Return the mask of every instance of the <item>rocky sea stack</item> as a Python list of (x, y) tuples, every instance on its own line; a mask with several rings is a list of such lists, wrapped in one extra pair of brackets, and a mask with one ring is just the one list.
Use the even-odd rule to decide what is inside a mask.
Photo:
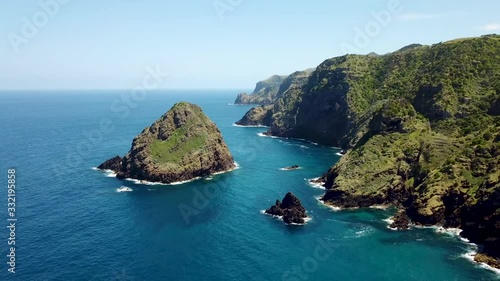
[(133, 141), (131, 149), (124, 158), (117, 156), (102, 163), (98, 168), (102, 170), (111, 170), (117, 173), (117, 178), (131, 178), (153, 182), (170, 183), (190, 180), (233, 169), (235, 166), (233, 158), (218, 128), (203, 112), (199, 106), (185, 102), (181, 102), (176, 104), (164, 115), (150, 126), (144, 129)]
[(293, 224), (291, 223), (300, 224), (304, 224), (307, 217), (305, 208), (302, 205), (300, 200), (290, 192), (288, 192), (281, 203), (278, 199), (275, 205), (264, 212), (270, 215), (283, 217), (283, 221), (288, 224)]

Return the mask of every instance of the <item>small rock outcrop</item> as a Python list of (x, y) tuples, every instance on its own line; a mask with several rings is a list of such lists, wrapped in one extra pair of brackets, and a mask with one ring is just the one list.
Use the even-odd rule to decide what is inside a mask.
[(408, 217), (404, 211), (402, 211), (400, 212), (392, 218), (393, 221), (390, 226), (391, 228), (399, 230), (405, 230), (409, 229), (410, 221)]
[(291, 223), (300, 224), (304, 224), (307, 217), (306, 210), (302, 205), (300, 200), (290, 192), (285, 195), (281, 203), (278, 199), (275, 205), (265, 211), (265, 213), (274, 216), (278, 216), (283, 217), (283, 221), (288, 224), (293, 224)]
[(176, 104), (164, 115), (150, 126), (144, 129), (133, 141), (131, 149), (124, 158), (117, 156), (102, 163), (98, 168), (112, 170), (117, 173), (117, 178), (131, 178), (153, 182), (170, 183), (191, 180), (196, 178), (208, 176), (214, 173), (232, 170), (235, 166), (233, 158), (218, 128), (203, 112), (199, 106), (185, 102), (181, 102)]
[(300, 169), (300, 166), (296, 165), (292, 165), (294, 166), (291, 166), (283, 168), (283, 170), (288, 171), (296, 170)]
[(108, 170), (117, 171), (121, 170), (122, 164), (122, 157), (118, 156), (115, 156), (115, 157), (105, 161), (105, 162), (98, 166), (97, 168), (101, 170)]

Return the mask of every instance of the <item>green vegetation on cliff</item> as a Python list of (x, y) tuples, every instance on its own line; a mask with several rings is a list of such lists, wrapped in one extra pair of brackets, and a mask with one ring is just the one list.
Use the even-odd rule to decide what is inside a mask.
[(239, 94), (235, 101), (235, 104), (254, 104), (267, 105), (271, 104), (275, 101), (280, 87), (284, 80), (285, 80), (286, 76), (275, 75), (267, 79), (259, 82), (258, 82), (252, 94), (248, 95), (249, 94), (243, 93)]
[(484, 253), (493, 258), (490, 264), (496, 265), (500, 256), (500, 137), (500, 36), (490, 35), (479, 38), (461, 39), (437, 44), (432, 46), (412, 45), (383, 56), (348, 55), (327, 60), (320, 65), (300, 88), (282, 95), (269, 110), (272, 116), (266, 125), (270, 126), (269, 134), (286, 137), (302, 138), (328, 145), (339, 146), (348, 150), (347, 154), (321, 178), (328, 190), (323, 198), (327, 203), (347, 207), (364, 207), (376, 204), (391, 204), (400, 206), (415, 223), (426, 225), (440, 224), (463, 229), (463, 235), (472, 241), (485, 244)]

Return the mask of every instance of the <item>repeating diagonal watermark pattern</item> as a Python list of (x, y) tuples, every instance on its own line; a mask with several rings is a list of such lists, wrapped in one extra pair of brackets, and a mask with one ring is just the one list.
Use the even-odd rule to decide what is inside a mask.
[(379, 11), (372, 11), (370, 14), (372, 18), (361, 27), (357, 26), (354, 29), (354, 36), (351, 43), (343, 42), (340, 46), (342, 54), (356, 53), (360, 53), (370, 45), (374, 39), (378, 37), (383, 31), (386, 28), (392, 23), (397, 15), (403, 13), (404, 7), (400, 0), (390, 0), (387, 3), (386, 8)]
[(320, 263), (326, 262), (332, 257), (334, 253), (334, 249), (340, 246), (334, 243), (333, 244), (334, 239), (330, 237), (325, 238), (319, 238), (316, 240), (316, 244), (311, 255), (304, 257), (301, 263), (294, 266), (284, 272), (281, 277), (281, 281), (294, 281), (307, 280), (319, 269)]
[(225, 20), (227, 14), (234, 12), (235, 9), (240, 6), (243, 2), (243, 0), (215, 0), (212, 2), (214, 10), (217, 14), (217, 15), (221, 21)]
[[(221, 192), (229, 187), (229, 184), (223, 180), (221, 181), (217, 181), (216, 185), (207, 184), (200, 188), (193, 189), (193, 198), (188, 202), (183, 202), (178, 205), (178, 208), (185, 223), (188, 225), (192, 223), (194, 217), (198, 216), (203, 213), (204, 210), (210, 206), (211, 201), (217, 197)], [(245, 158), (245, 162), (251, 162), (255, 160), (260, 152), (265, 151), (267, 145), (264, 139), (260, 137), (253, 138), (248, 138), (244, 141), (239, 143), (239, 145), (235, 147), (235, 151), (239, 151), (242, 157)]]
[[(81, 132), (82, 137), (75, 147), (65, 146), (66, 154), (63, 165), (52, 164), (51, 168), (54, 174), (60, 177), (64, 177), (69, 170), (75, 169), (79, 169), (83, 163), (84, 158), (91, 155), (97, 146), (101, 145), (104, 141), (106, 136), (112, 134), (116, 128), (115, 123), (111, 118), (105, 117), (100, 120), (95, 128), (91, 130), (85, 130)], [(123, 120), (127, 119), (130, 115), (131, 110), (137, 108), (139, 104), (145, 101), (150, 91), (158, 89), (169, 75), (168, 73), (162, 71), (159, 64), (154, 67), (150, 66), (146, 68), (146, 74), (143, 76), (141, 84), (135, 87), (128, 93), (124, 93), (119, 97), (113, 100), (109, 109), (114, 114), (117, 119)]]
[(16, 32), (9, 32), (7, 35), (9, 41), (12, 48), (15, 53), (19, 53), (22, 46), (28, 44), (32, 40), (39, 34), (40, 30), (44, 28), (49, 24), (51, 20), (59, 14), (63, 7), (67, 5), (71, 0), (42, 0), (38, 3), (40, 8), (30, 17), (24, 17), (21, 19), (22, 23), (21, 27), (18, 33)]

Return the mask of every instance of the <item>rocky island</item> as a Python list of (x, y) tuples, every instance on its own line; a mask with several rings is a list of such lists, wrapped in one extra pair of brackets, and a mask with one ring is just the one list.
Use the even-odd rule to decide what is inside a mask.
[(158, 120), (144, 130), (134, 139), (130, 150), (125, 157), (117, 156), (106, 161), (100, 165), (97, 169), (114, 171), (118, 178), (129, 178), (152, 182), (168, 183), (180, 182), (208, 176), (212, 174), (231, 170), (235, 168), (234, 160), (218, 128), (203, 112), (199, 106), (185, 102), (181, 102), (176, 104)]
[(287, 224), (304, 224), (307, 217), (306, 210), (302, 205), (300, 200), (296, 196), (289, 191), (285, 196), (282, 201), (276, 200), (275, 205), (265, 211), (265, 213), (273, 216), (282, 217), (284, 222)]
[(462, 229), (461, 236), (484, 246), (475, 259), (498, 268), (500, 264), (500, 75), (500, 35), (488, 35), (477, 38), (458, 39), (429, 46), (414, 44), (385, 55), (347, 55), (326, 60), (312, 74), (296, 81), (295, 86), (281, 93), (272, 105), (251, 110), (240, 122), (269, 126), (268, 135), (305, 139), (345, 150), (345, 156), (320, 178), (327, 190), (322, 199), (327, 204), (343, 208), (369, 207), (375, 205), (392, 205), (401, 208), (394, 227), (405, 229), (408, 219), (418, 225), (435, 225)]

